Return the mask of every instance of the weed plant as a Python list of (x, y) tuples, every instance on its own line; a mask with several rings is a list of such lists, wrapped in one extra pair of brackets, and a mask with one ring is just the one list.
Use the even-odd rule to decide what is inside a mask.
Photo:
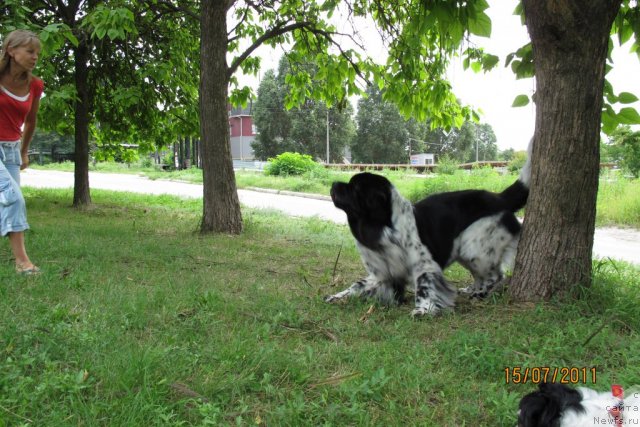
[[(94, 206), (79, 211), (70, 207), (71, 191), (25, 189), (32, 229), (26, 237), (31, 256), (43, 267), (43, 275), (23, 278), (14, 273), (8, 244), (0, 245), (0, 425), (75, 426), (331, 425), (514, 426), (519, 398), (536, 388), (533, 383), (506, 383), (505, 368), (559, 367), (596, 368), (597, 378), (584, 377), (587, 386), (607, 391), (611, 383), (640, 384), (640, 270), (623, 263), (596, 261), (593, 287), (577, 291), (572, 299), (535, 304), (517, 304), (500, 295), (477, 305), (460, 298), (455, 312), (418, 321), (410, 319), (410, 305), (387, 308), (356, 299), (336, 306), (323, 303), (322, 296), (343, 288), (364, 272), (348, 228), (316, 219), (294, 219), (266, 211), (243, 210), (245, 230), (240, 236), (200, 236), (196, 231), (202, 206), (199, 200), (92, 191)], [(448, 279), (461, 287), (470, 280), (462, 268), (449, 269)]]

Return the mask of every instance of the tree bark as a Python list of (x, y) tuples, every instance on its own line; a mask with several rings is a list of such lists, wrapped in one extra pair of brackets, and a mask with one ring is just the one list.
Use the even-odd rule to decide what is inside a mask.
[(532, 41), (536, 81), (536, 116), (532, 163), (532, 176), (530, 193), (510, 291), (512, 298), (521, 301), (546, 299), (570, 290), (577, 285), (589, 286), (591, 282), (593, 242), (599, 169), (599, 148), (605, 67), (611, 26), (620, 6), (620, 0), (591, 0), (588, 5), (579, 0), (523, 0), (526, 23)]
[(90, 51), (86, 37), (79, 37), (79, 44), (75, 50), (74, 54), (75, 66), (75, 82), (77, 94), (77, 99), (75, 105), (75, 114), (74, 118), (75, 132), (75, 154), (73, 207), (83, 207), (91, 204), (91, 200), (89, 182), (89, 128), (90, 100), (88, 84), (88, 67)]
[(192, 147), (191, 140), (189, 136), (185, 136), (184, 138), (185, 148), (185, 163), (184, 165), (185, 169), (189, 169), (191, 167), (192, 163), (192, 153), (191, 149)]
[(242, 230), (242, 220), (230, 148), (230, 137), (228, 119), (228, 66), (226, 61), (227, 41), (226, 14), (228, 1), (203, 1), (201, 13), (201, 59), (200, 92), (200, 124), (202, 143), (203, 185), (203, 215), (200, 229), (201, 233), (222, 233), (239, 234)]

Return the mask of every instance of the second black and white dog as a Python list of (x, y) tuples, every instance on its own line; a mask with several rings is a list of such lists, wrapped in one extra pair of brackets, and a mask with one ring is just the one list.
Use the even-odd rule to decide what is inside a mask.
[(600, 392), (584, 387), (576, 389), (560, 384), (542, 383), (537, 390), (523, 397), (519, 403), (518, 420), (518, 427), (583, 427), (608, 425), (613, 426), (625, 426), (640, 425), (640, 393), (637, 388), (629, 391), (625, 391), (623, 399), (616, 398), (611, 392)]
[(330, 192), (335, 206), (345, 212), (368, 276), (354, 283), (343, 291), (325, 298), (328, 303), (352, 296), (374, 297), (387, 304), (403, 301), (407, 283), (415, 288), (415, 307), (411, 315), (437, 314), (440, 310), (454, 306), (457, 290), (446, 281), (442, 272), (445, 267), (457, 261), (471, 272), (474, 278), (473, 285), (460, 291), (477, 298), (484, 298), (499, 286), (504, 278), (505, 266), (509, 266), (514, 258), (521, 227), (514, 213), (525, 206), (529, 191), (530, 165), (530, 154), (517, 181), (499, 194), (478, 190), (449, 192), (432, 195), (412, 206), (385, 177), (365, 172), (354, 175), (348, 183), (335, 182)]

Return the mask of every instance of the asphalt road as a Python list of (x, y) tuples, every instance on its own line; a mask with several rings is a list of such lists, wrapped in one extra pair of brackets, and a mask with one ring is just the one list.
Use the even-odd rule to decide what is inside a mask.
[[(346, 223), (346, 217), (344, 213), (333, 206), (328, 197), (302, 197), (286, 192), (239, 190), (238, 192), (241, 204), (249, 207), (280, 210), (288, 215), (306, 217), (315, 216), (341, 224)], [(169, 194), (184, 197), (195, 198), (202, 197), (202, 185), (162, 180), (150, 180), (142, 176), (121, 174), (111, 174), (91, 172), (89, 178), (91, 188), (152, 194)], [(598, 258), (610, 258), (623, 260), (640, 265), (640, 231), (636, 230), (615, 228), (598, 228), (595, 233), (593, 255)], [(68, 188), (73, 186), (73, 173), (67, 172), (27, 169), (21, 173), (21, 185), (39, 188)]]

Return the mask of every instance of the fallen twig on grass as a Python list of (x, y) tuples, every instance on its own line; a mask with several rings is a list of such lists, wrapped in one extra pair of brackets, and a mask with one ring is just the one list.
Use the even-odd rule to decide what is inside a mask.
[(365, 322), (369, 317), (375, 310), (375, 305), (371, 305), (365, 314), (359, 319), (361, 323), (362, 322)]
[(208, 400), (206, 397), (194, 391), (189, 388), (184, 384), (175, 382), (169, 385), (173, 390), (186, 397), (194, 398), (199, 399), (204, 402), (207, 402)]
[(362, 375), (361, 373), (354, 373), (350, 374), (342, 375), (338, 376), (334, 376), (310, 385), (309, 388), (310, 390), (316, 388), (320, 386), (329, 385), (335, 385), (339, 384), (344, 381), (358, 377)]
[(1, 405), (0, 404), (0, 409), (1, 409), (9, 414), (18, 418), (29, 423), (33, 423), (33, 421), (25, 417), (19, 415), (13, 412), (7, 408)]
[(335, 277), (338, 263), (341, 253), (343, 245), (343, 243), (341, 243), (334, 265), (333, 271), (332, 274), (332, 278), (331, 285), (333, 286), (335, 283)]

